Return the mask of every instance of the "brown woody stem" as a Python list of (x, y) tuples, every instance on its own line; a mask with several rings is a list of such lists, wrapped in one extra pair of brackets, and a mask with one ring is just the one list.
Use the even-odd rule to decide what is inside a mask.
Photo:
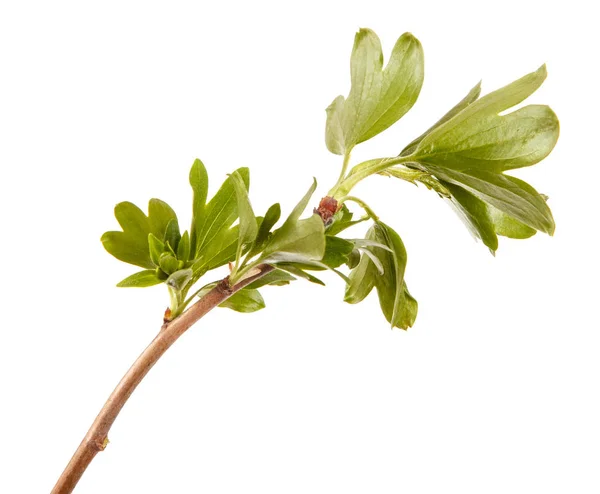
[(262, 264), (257, 267), (259, 272), (231, 286), (227, 277), (186, 311), (174, 320), (165, 324), (159, 333), (138, 358), (125, 375), (112, 393), (103, 407), (56, 484), (51, 494), (70, 494), (97, 453), (104, 450), (108, 442), (108, 433), (119, 413), (130, 396), (152, 367), (175, 341), (189, 328), (211, 310), (219, 305), (237, 291), (270, 272), (274, 269), (271, 265)]

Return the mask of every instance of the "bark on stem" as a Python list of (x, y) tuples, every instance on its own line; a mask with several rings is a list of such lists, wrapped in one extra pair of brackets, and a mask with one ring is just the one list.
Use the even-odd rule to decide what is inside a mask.
[(202, 298), (177, 318), (163, 326), (159, 333), (143, 352), (124, 376), (106, 402), (50, 494), (68, 494), (72, 492), (81, 477), (97, 453), (104, 450), (108, 442), (108, 433), (117, 416), (130, 396), (152, 367), (173, 343), (189, 328), (211, 310), (219, 305), (237, 291), (273, 270), (272, 266), (264, 264), (257, 267), (260, 271), (256, 274), (239, 282), (231, 288), (227, 278), (223, 280)]

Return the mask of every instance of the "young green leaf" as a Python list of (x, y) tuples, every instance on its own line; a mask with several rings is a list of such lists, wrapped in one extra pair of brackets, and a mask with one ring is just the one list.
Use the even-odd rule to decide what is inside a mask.
[(322, 259), (322, 263), (332, 268), (336, 268), (347, 263), (349, 256), (354, 248), (354, 243), (350, 241), (333, 236), (327, 235), (326, 238), (326, 244), (325, 253)]
[(263, 220), (260, 224), (254, 244), (249, 255), (252, 256), (260, 252), (264, 246), (268, 239), (272, 228), (276, 224), (280, 217), (281, 211), (279, 203), (275, 203), (266, 212)]
[(385, 273), (383, 265), (377, 256), (368, 248), (363, 247), (363, 248), (358, 249), (364, 254), (362, 255), (368, 257), (375, 266), (377, 270), (379, 275), (383, 275)]
[(481, 92), (481, 81), (476, 86), (472, 88), (466, 96), (450, 110), (439, 120), (422, 134), (405, 147), (402, 151), (399, 156), (403, 156), (410, 155), (417, 147), (420, 142), (428, 135), (444, 123), (451, 119), (478, 99)]
[(188, 261), (190, 254), (190, 237), (188, 231), (185, 231), (180, 240), (177, 250), (177, 259), (184, 261)]
[[(326, 264), (321, 261), (311, 260), (297, 260), (295, 261), (290, 261), (293, 265), (305, 271), (309, 270), (318, 271), (328, 270), (334, 273), (340, 277), (344, 282), (349, 283), (350, 281), (346, 275), (340, 271)], [(286, 256), (283, 254), (282, 259), (278, 259), (278, 262), (285, 262), (284, 260)]]
[(490, 250), (494, 254), (498, 247), (498, 240), (493, 223), (489, 215), (487, 205), (481, 200), (469, 192), (454, 184), (442, 182), (443, 184), (451, 194), (450, 202), (463, 222), (474, 237), (480, 239)]
[(265, 302), (258, 290), (254, 289), (244, 288), (234, 294), (221, 304), (218, 306), (224, 308), (228, 308), (241, 313), (250, 313), (265, 308)]
[(278, 266), (279, 269), (286, 271), (294, 275), (316, 284), (323, 286), (325, 286), (324, 282), (292, 263), (279, 263)]
[(300, 216), (305, 209), (316, 187), (316, 179), (302, 199), (293, 210), (282, 226), (273, 232), (272, 236), (266, 244), (261, 258), (262, 262), (300, 262), (322, 259), (325, 251), (325, 240), (323, 220), (314, 213), (310, 218), (299, 220)]
[(147, 217), (137, 206), (129, 202), (121, 202), (115, 208), (115, 216), (124, 231), (110, 231), (103, 234), (101, 240), (105, 249), (112, 255), (118, 259), (124, 262), (145, 268), (153, 268), (154, 266), (149, 256), (148, 237), (150, 230)]
[(525, 182), (514, 177), (505, 175), (475, 170), (470, 170), (462, 172), (431, 166), (426, 166), (427, 170), (437, 177), (445, 182), (453, 183), (462, 187), (478, 198), (496, 208), (507, 215), (532, 228), (553, 235), (555, 226), (552, 214), (544, 199), (535, 189)]
[(508, 170), (532, 165), (539, 162), (551, 152), (557, 141), (559, 133), (559, 125), (557, 117), (548, 106), (538, 105), (530, 105), (505, 115), (498, 114), (521, 102), (539, 88), (546, 76), (546, 69), (543, 65), (537, 70), (506, 86), (477, 100), (452, 118), (435, 129), (423, 138), (411, 155), (416, 162), (435, 165), (457, 171), (478, 170), (497, 173)]
[(351, 271), (349, 277), (349, 282), (347, 285), (345, 290), (344, 301), (351, 304), (357, 304), (366, 298), (372, 290), (375, 285), (375, 279), (377, 275), (377, 270), (374, 264), (368, 255), (362, 255), (358, 266)]
[(333, 215), (333, 220), (330, 224), (326, 226), (326, 235), (336, 235), (340, 233), (350, 227), (360, 223), (369, 218), (365, 217), (356, 220), (352, 220), (354, 214), (350, 211), (344, 203), (341, 208)]
[(359, 264), (361, 257), (360, 250), (356, 248), (352, 250), (352, 251), (348, 257), (348, 262), (347, 260), (346, 264), (349, 269), (353, 269)]
[[(197, 230), (196, 257), (224, 231), (230, 228), (238, 216), (237, 198), (233, 183), (233, 179), (230, 175), (224, 182), (219, 190), (204, 208), (202, 225)], [(247, 190), (249, 183), (249, 173), (248, 168), (241, 168), (235, 171), (241, 176)]]
[(193, 211), (190, 240), (190, 251), (194, 257), (197, 251), (197, 239), (204, 224), (205, 209), (208, 191), (208, 175), (204, 164), (197, 158), (193, 164), (189, 176), (189, 182), (193, 190), (193, 203), (192, 207)]
[(179, 235), (179, 230), (177, 221), (177, 217), (173, 209), (166, 203), (158, 199), (150, 199), (148, 207), (148, 222), (150, 230), (157, 238), (162, 239), (163, 237), (167, 240), (166, 235), (167, 229), (170, 223), (173, 221), (175, 226), (172, 226), (169, 234), (173, 234), (173, 230), (177, 229), (177, 235)]
[(163, 242), (157, 238), (154, 234), (150, 233), (148, 236), (148, 241), (150, 257), (154, 265), (159, 266), (159, 262), (161, 254), (165, 251), (165, 246)]
[(237, 207), (239, 214), (239, 219), (237, 255), (237, 259), (241, 258), (242, 250), (244, 247), (252, 244), (256, 238), (258, 231), (257, 221), (251, 206), (246, 185), (237, 170), (231, 176), (232, 181), (237, 199)]
[(108, 252), (119, 260), (142, 267), (150, 269), (154, 267), (150, 254), (148, 236), (150, 232), (158, 238), (163, 238), (168, 224), (173, 218), (176, 222), (175, 212), (165, 203), (157, 199), (151, 199), (148, 206), (149, 212), (148, 217), (136, 206), (129, 202), (118, 203), (115, 209), (115, 216), (122, 228), (122, 232), (114, 231), (106, 232), (101, 239), (103, 245)]
[(381, 309), (391, 326), (406, 329), (412, 326), (416, 317), (417, 308), (415, 299), (410, 296), (405, 286), (404, 275), (407, 258), (405, 247), (398, 234), (390, 226), (378, 221), (372, 228), (366, 237), (389, 247), (393, 252), (378, 248), (373, 248), (373, 252), (377, 255), (383, 265), (384, 275), (375, 277), (375, 283), (378, 293)]
[(280, 269), (274, 269), (274, 270), (265, 275), (249, 284), (246, 288), (256, 289), (265, 286), (269, 285), (276, 286), (281, 286), (289, 284), (292, 280), (293, 281), (297, 279), (295, 277)]
[(445, 187), (451, 194), (451, 203), (472, 234), (477, 238), (481, 239), (493, 254), (497, 250), (498, 244), (497, 234), (512, 238), (523, 239), (528, 238), (535, 234), (536, 230), (511, 217), (494, 207), (484, 202), (458, 185), (442, 182)]
[[(402, 240), (392, 228), (378, 220), (368, 231), (366, 238), (378, 246), (364, 247), (364, 252), (369, 254), (362, 256), (358, 265), (350, 274), (350, 279), (345, 294), (344, 301), (355, 304), (363, 300), (371, 291), (373, 287), (377, 288), (381, 308), (384, 315), (393, 327), (406, 329), (414, 324), (418, 307), (416, 301), (409, 293), (404, 280), (404, 274), (407, 256)], [(374, 262), (375, 257), (378, 261)]]
[(177, 219), (173, 219), (168, 222), (164, 236), (164, 242), (168, 244), (172, 248), (175, 254), (178, 247), (181, 236)]
[(214, 269), (235, 260), (239, 238), (239, 226), (237, 225), (229, 229), (221, 231), (203, 251), (200, 258), (194, 264), (192, 268), (195, 272), (202, 270), (204, 271)]
[(164, 281), (157, 277), (155, 270), (145, 270), (132, 274), (117, 284), (117, 287), (147, 287), (156, 285), (161, 283)]
[(487, 203), (488, 214), (489, 214), (497, 234), (510, 238), (517, 239), (526, 239), (536, 234), (536, 230), (511, 217), (505, 213)]
[[(232, 295), (217, 307), (228, 308), (241, 313), (249, 313), (257, 311), (265, 307), (265, 302), (258, 290), (250, 287), (245, 287)], [(216, 283), (210, 283), (202, 288), (196, 295), (201, 298), (213, 288), (216, 286)]]
[(167, 278), (166, 284), (178, 291), (183, 290), (191, 280), (194, 272), (190, 269), (182, 269), (174, 272)]
[(387, 66), (383, 70), (383, 57), (380, 40), (374, 32), (368, 29), (361, 29), (356, 35), (351, 60), (351, 89), (347, 99), (339, 95), (327, 109), (326, 140), (327, 147), (332, 153), (341, 155), (348, 154), (355, 145), (376, 135), (388, 128), (409, 111), (416, 101), (421, 89), (424, 72), (423, 52), (420, 42), (409, 33), (403, 34), (396, 43)]

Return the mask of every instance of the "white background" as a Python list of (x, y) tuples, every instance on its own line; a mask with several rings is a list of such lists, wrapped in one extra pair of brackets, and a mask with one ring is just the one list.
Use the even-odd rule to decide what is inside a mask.
[(481, 78), (487, 93), (548, 62), (549, 79), (529, 101), (550, 104), (561, 119), (561, 137), (553, 154), (541, 164), (517, 173), (549, 196), (558, 226), (554, 238), (539, 234), (527, 241), (502, 240), (496, 259), (474, 241), (451, 210), (430, 191), (377, 177), (355, 189), (403, 238), (409, 253), (407, 280), (420, 305), (416, 326), (407, 332), (389, 330), (374, 295), (358, 306), (343, 304), (343, 282), (329, 275), (326, 289), (300, 281), (288, 287), (264, 289), (268, 309), (248, 316), (217, 309), (186, 334), (154, 368), (117, 419), (108, 449), (97, 457), (77, 488), (76, 493), (469, 493), (600, 493), (598, 266), (598, 86), (596, 17), (585, 2), (516, 1), (364, 2), (3, 2), (0, 11), (0, 147), (2, 306), (0, 353), (0, 493), (48, 493), (110, 391), (158, 329), (167, 300), (166, 288), (118, 289), (113, 285), (136, 269), (113, 259), (101, 248), (100, 234), (117, 226), (111, 208), (125, 199), (144, 207), (150, 197), (163, 198), (177, 210), (184, 225), (189, 222), (191, 195), (186, 176), (194, 158), (200, 157), (209, 169), (212, 192), (236, 166), (252, 167), (251, 199), (258, 213), (277, 200), (287, 213), (316, 175), (321, 197), (337, 178), (340, 162), (324, 148), (325, 106), (349, 89), (349, 56), (356, 29), (371, 26), (381, 37), (386, 57), (400, 33), (411, 30), (424, 44), (427, 76), (418, 103), (396, 126), (355, 150), (354, 161), (394, 154), (443, 114)]

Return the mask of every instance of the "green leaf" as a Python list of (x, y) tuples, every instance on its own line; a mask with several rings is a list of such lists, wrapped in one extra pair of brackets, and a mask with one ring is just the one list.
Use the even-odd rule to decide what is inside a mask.
[(353, 269), (359, 264), (361, 257), (360, 250), (355, 248), (352, 251), (348, 257), (348, 261), (346, 263), (349, 269)]
[(306, 208), (316, 187), (316, 179), (302, 199), (293, 210), (282, 226), (274, 232), (265, 246), (261, 259), (265, 262), (302, 262), (310, 260), (321, 260), (325, 252), (325, 239), (323, 222), (318, 215), (313, 214), (310, 218), (299, 220), (300, 216)]
[(468, 94), (431, 127), (405, 147), (402, 151), (399, 156), (403, 156), (410, 155), (416, 148), (419, 143), (428, 135), (444, 123), (451, 119), (479, 98), (481, 91), (481, 81), (476, 86), (472, 88)]
[(344, 110), (345, 98), (340, 95), (334, 99), (332, 103), (326, 108), (326, 126), (325, 139), (328, 150), (334, 154), (340, 155), (344, 155), (346, 151), (346, 142), (344, 134)]
[(320, 261), (310, 260), (306, 260), (302, 261), (293, 261), (293, 264), (297, 267), (303, 270), (314, 270), (318, 271), (327, 270), (331, 271), (337, 275), (341, 278), (347, 283), (349, 283), (349, 278), (345, 274), (334, 268)]
[(387, 66), (383, 70), (383, 56), (380, 41), (376, 34), (368, 29), (361, 29), (356, 35), (351, 60), (351, 89), (347, 99), (339, 95), (327, 109), (326, 142), (328, 149), (335, 154), (348, 154), (355, 145), (373, 137), (389, 127), (406, 114), (416, 101), (421, 89), (424, 72), (423, 51), (420, 42), (409, 33), (403, 34), (396, 43)]
[(122, 202), (117, 205), (114, 210), (117, 220), (123, 229), (123, 232), (115, 231), (106, 232), (102, 237), (101, 240), (105, 249), (112, 255), (121, 261), (145, 268), (151, 268), (154, 266), (149, 256), (148, 237), (150, 230), (147, 217), (137, 206), (129, 202)]
[(497, 234), (510, 238), (517, 239), (526, 239), (536, 234), (536, 230), (511, 217), (494, 207), (488, 204), (487, 207), (490, 217), (494, 225), (494, 228)]
[(115, 231), (107, 232), (101, 238), (103, 245), (108, 252), (119, 260), (148, 269), (154, 267), (150, 254), (148, 236), (151, 232), (158, 238), (163, 238), (168, 222), (176, 218), (175, 213), (165, 202), (153, 198), (149, 203), (149, 216), (145, 215), (137, 206), (129, 202), (118, 203), (115, 209), (115, 216), (122, 228), (122, 232)]
[(166, 284), (179, 291), (183, 290), (191, 280), (194, 272), (190, 269), (182, 269), (174, 272), (167, 278)]
[(372, 290), (375, 285), (375, 279), (377, 275), (376, 267), (369, 257), (370, 256), (362, 255), (358, 266), (351, 271), (349, 277), (350, 282), (347, 285), (345, 290), (344, 301), (351, 304), (355, 304), (360, 302), (366, 298)]
[(175, 253), (178, 247), (181, 236), (177, 219), (171, 219), (167, 225), (166, 230), (164, 236), (164, 242), (169, 244)]
[[(195, 257), (198, 257), (207, 246), (223, 232), (230, 228), (238, 216), (237, 197), (233, 183), (233, 179), (230, 175), (224, 182), (219, 190), (209, 202), (204, 209), (202, 225), (198, 229)], [(247, 189), (249, 184), (249, 173), (248, 168), (239, 168), (236, 172), (240, 175)]]
[(189, 176), (189, 182), (193, 190), (193, 211), (190, 241), (190, 252), (194, 254), (197, 252), (197, 239), (204, 224), (205, 209), (208, 190), (208, 175), (204, 164), (197, 158), (193, 164)]
[(126, 278), (117, 284), (117, 287), (147, 287), (156, 285), (164, 282), (158, 278), (156, 274), (155, 270), (144, 270), (131, 275)]
[(383, 275), (385, 273), (383, 265), (377, 256), (368, 248), (360, 248), (361, 249), (359, 250), (363, 252), (363, 256), (367, 256), (372, 262), (375, 266), (379, 275)]
[(530, 105), (507, 114), (498, 115), (521, 102), (539, 88), (546, 76), (546, 69), (544, 65), (536, 71), (474, 102), (423, 138), (411, 155), (419, 163), (430, 164), (458, 171), (477, 170), (497, 173), (508, 170), (532, 165), (544, 159), (553, 149), (557, 141), (559, 133), (559, 125), (557, 117), (548, 106), (538, 105)]
[(255, 289), (243, 288), (224, 301), (219, 307), (232, 309), (232, 310), (243, 313), (249, 313), (257, 311), (265, 307), (265, 302), (259, 291)]
[(295, 277), (280, 269), (276, 269), (256, 280), (245, 288), (256, 289), (267, 285), (280, 286), (286, 285), (293, 281), (297, 279)]
[[(406, 329), (414, 324), (418, 307), (416, 301), (409, 293), (404, 280), (404, 274), (407, 256), (402, 240), (392, 228), (381, 222), (376, 222), (367, 233), (367, 239), (385, 247), (373, 246), (365, 247), (364, 252), (370, 252), (372, 256), (363, 255), (357, 267), (351, 271), (344, 299), (348, 303), (355, 304), (366, 298), (373, 288), (377, 288), (381, 308), (387, 320), (394, 327)], [(379, 274), (373, 255), (377, 258), (383, 270), (383, 274)]]
[(231, 176), (237, 199), (237, 205), (239, 216), (237, 259), (239, 260), (243, 248), (253, 243), (256, 238), (258, 231), (258, 227), (256, 218), (251, 206), (246, 185), (238, 172), (234, 172)]
[(450, 202), (473, 236), (481, 240), (490, 250), (494, 254), (498, 247), (498, 240), (493, 223), (489, 215), (487, 204), (462, 188), (454, 184), (443, 182), (442, 183), (452, 195)]
[(527, 183), (514, 177), (505, 175), (476, 170), (470, 170), (462, 172), (430, 166), (426, 166), (428, 170), (441, 180), (461, 186), (475, 196), (509, 216), (532, 228), (553, 235), (555, 226), (552, 214), (543, 196)]
[(374, 247), (373, 252), (381, 261), (384, 271), (384, 276), (375, 276), (375, 283), (378, 293), (381, 309), (391, 326), (403, 329), (407, 329), (414, 324), (417, 310), (416, 301), (411, 297), (406, 288), (404, 278), (407, 256), (403, 242), (395, 231), (387, 225), (381, 222), (377, 222), (368, 233), (366, 237), (390, 247), (393, 252)]
[(278, 264), (278, 268), (282, 270), (286, 271), (294, 275), (307, 280), (318, 285), (325, 286), (325, 284), (323, 281), (308, 273), (294, 264), (292, 263), (282, 263)]
[(180, 240), (177, 250), (177, 259), (184, 261), (188, 261), (190, 254), (190, 237), (188, 231), (185, 231)]
[(512, 238), (523, 239), (528, 238), (535, 234), (536, 230), (524, 224), (481, 200), (458, 185), (441, 182), (451, 194), (451, 202), (459, 215), (475, 238), (480, 238), (494, 255), (498, 245), (497, 234)]
[(157, 238), (154, 234), (150, 233), (148, 236), (148, 240), (150, 257), (154, 265), (158, 266), (161, 254), (165, 251), (165, 246), (163, 242)]
[(239, 238), (238, 225), (229, 229), (221, 231), (215, 239), (206, 247), (201, 256), (194, 264), (192, 268), (196, 273), (199, 270), (211, 270), (235, 260)]
[(322, 260), (323, 264), (327, 265), (328, 267), (335, 268), (347, 263), (349, 257), (354, 247), (354, 243), (350, 241), (333, 236), (327, 235), (326, 238), (326, 244), (325, 253)]
[(280, 217), (281, 211), (279, 203), (275, 203), (269, 208), (265, 214), (264, 218), (259, 227), (253, 248), (252, 248), (250, 256), (252, 256), (261, 251), (263, 246), (268, 240), (272, 227), (276, 224)]
[(148, 221), (150, 232), (160, 239), (165, 238), (165, 241), (168, 240), (165, 235), (170, 222), (174, 221), (177, 230), (177, 234), (179, 234), (179, 230), (176, 215), (172, 208), (165, 202), (154, 198), (149, 201), (148, 210), (149, 212), (148, 217)]
[(356, 247), (362, 248), (375, 247), (391, 252), (393, 250), (386, 245), (368, 238), (363, 239), (349, 239), (349, 241), (353, 243)]

